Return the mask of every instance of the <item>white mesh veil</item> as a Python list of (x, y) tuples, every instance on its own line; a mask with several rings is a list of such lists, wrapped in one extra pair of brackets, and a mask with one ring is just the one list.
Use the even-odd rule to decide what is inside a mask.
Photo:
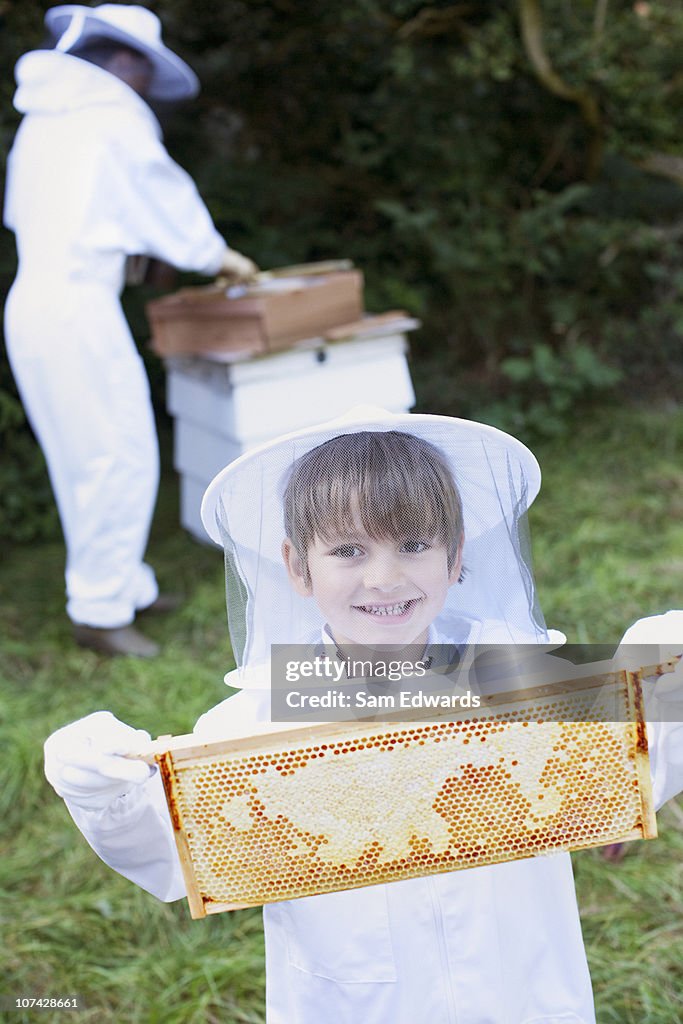
[[(241, 686), (263, 685), (263, 666), (270, 661), (271, 645), (317, 643), (326, 628), (339, 643), (338, 631), (356, 641), (356, 622), (387, 644), (395, 637), (411, 644), (428, 624), (431, 637), (443, 643), (543, 643), (549, 637), (537, 605), (529, 552), (526, 511), (540, 489), (540, 470), (532, 453), (517, 440), (490, 426), (454, 418), (417, 414), (392, 414), (380, 409), (361, 408), (333, 421), (293, 433), (251, 451), (226, 467), (208, 487), (202, 506), (202, 520), (210, 536), (224, 547), (229, 627)], [(377, 579), (364, 575), (361, 564), (384, 556), (392, 562)], [(293, 534), (289, 560), (302, 582), (295, 589), (286, 568), (282, 548), (288, 532)], [(458, 563), (458, 497), (462, 507), (462, 572)], [(285, 496), (290, 506), (285, 527)], [(420, 569), (431, 558), (432, 570)]]

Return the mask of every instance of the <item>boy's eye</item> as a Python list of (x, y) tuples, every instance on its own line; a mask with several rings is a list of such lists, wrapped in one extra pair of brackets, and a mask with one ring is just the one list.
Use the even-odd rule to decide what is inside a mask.
[(416, 554), (421, 553), (429, 549), (431, 545), (427, 542), (423, 540), (406, 540), (402, 545), (401, 550), (407, 553), (414, 553)]
[(341, 558), (353, 558), (363, 553), (357, 545), (351, 544), (346, 544), (344, 545), (340, 545), (331, 552), (332, 555)]

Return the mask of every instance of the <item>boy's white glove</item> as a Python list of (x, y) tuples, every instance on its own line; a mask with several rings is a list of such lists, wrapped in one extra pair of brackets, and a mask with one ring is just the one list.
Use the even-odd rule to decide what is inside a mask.
[[(683, 610), (675, 609), (662, 614), (639, 619), (626, 631), (621, 641), (624, 660), (636, 667), (648, 661), (666, 662), (670, 659), (683, 655)], [(657, 680), (656, 691), (658, 699), (667, 701), (683, 701), (683, 657), (671, 672), (666, 673)]]
[(143, 784), (155, 770), (142, 761), (129, 759), (122, 755), (136, 750), (150, 741), (150, 735), (143, 730), (136, 730), (117, 719), (110, 711), (99, 711), (57, 730), (45, 741), (45, 775), (58, 795), (70, 803), (87, 810), (102, 810), (137, 786)]

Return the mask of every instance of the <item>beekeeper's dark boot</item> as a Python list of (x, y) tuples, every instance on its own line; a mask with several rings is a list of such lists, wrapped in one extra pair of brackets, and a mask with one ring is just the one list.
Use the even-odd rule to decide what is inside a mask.
[(152, 658), (158, 655), (160, 650), (159, 646), (143, 634), (132, 625), (113, 628), (102, 628), (79, 624), (74, 624), (74, 637), (78, 645), (112, 656), (129, 656), (141, 658)]
[(138, 610), (137, 615), (149, 615), (164, 614), (174, 612), (182, 605), (183, 601), (182, 595), (171, 592), (160, 592), (154, 602), (144, 608)]

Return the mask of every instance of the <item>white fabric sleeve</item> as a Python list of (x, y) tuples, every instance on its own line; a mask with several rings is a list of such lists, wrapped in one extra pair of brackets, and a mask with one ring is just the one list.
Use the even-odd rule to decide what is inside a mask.
[(213, 275), (220, 270), (227, 243), (214, 226), (211, 216), (190, 175), (171, 158), (162, 142), (144, 119), (137, 118), (123, 120), (119, 125), (121, 136), (100, 154), (100, 176), (97, 186), (98, 202), (106, 203), (115, 196), (119, 228), (128, 252), (156, 257), (180, 269)]
[(648, 719), (647, 729), (654, 802), (656, 810), (669, 800), (683, 792), (683, 662), (673, 677), (663, 676), (656, 680), (645, 681), (644, 687), (650, 686), (650, 693), (646, 693), (646, 711)]
[[(659, 809), (665, 802), (683, 791), (683, 658), (673, 672), (644, 680), (644, 692), (651, 774), (655, 809)], [(627, 630), (620, 643), (628, 645), (659, 645), (659, 662), (683, 654), (683, 610), (672, 610), (664, 614), (640, 619)], [(638, 661), (635, 648), (633, 654)]]
[[(648, 724), (648, 738), (655, 810), (659, 809), (669, 800), (683, 792), (683, 723), (659, 722)], [(681, 696), (681, 705), (683, 714), (683, 696)]]
[[(161, 900), (168, 902), (183, 898), (186, 890), (160, 775), (158, 770), (146, 783), (136, 786), (104, 810), (94, 811), (85, 810), (65, 800), (72, 818), (95, 853), (114, 870)], [(194, 732), (204, 740), (245, 736), (253, 732), (258, 721), (269, 712), (269, 692), (236, 694), (216, 706), (198, 720)]]
[(145, 242), (145, 252), (182, 269), (213, 275), (220, 270), (227, 244), (215, 227), (208, 211), (190, 175), (171, 159), (162, 144), (158, 143), (149, 159), (136, 167), (132, 182), (140, 198), (138, 229)]
[(95, 853), (111, 868), (161, 900), (168, 902), (183, 898), (186, 892), (175, 841), (160, 776), (158, 771), (143, 785), (137, 786), (104, 810), (88, 811), (65, 801), (71, 817)]

